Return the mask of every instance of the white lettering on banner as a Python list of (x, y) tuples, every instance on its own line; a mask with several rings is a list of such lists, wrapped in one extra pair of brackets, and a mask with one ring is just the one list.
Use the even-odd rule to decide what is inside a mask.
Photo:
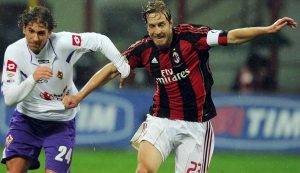
[(84, 104), (81, 107), (80, 114), (85, 115), (83, 116), (79, 116), (78, 120), (77, 121), (77, 127), (79, 131), (94, 132), (110, 132), (114, 130), (115, 129), (117, 113), (117, 108), (113, 105), (104, 106), (102, 105), (96, 104), (92, 105)]
[(108, 94), (97, 92), (93, 93), (95, 94), (90, 95), (80, 105), (81, 109), (77, 117), (77, 135), (76, 140), (77, 144), (89, 144), (91, 143), (98, 144), (121, 141), (125, 139), (131, 137), (134, 129), (134, 105), (129, 100), (124, 97), (118, 96), (112, 94)]
[(262, 107), (261, 109), (249, 109), (247, 115), (247, 116), (249, 120), (249, 124), (248, 133), (249, 137), (256, 137), (258, 135), (260, 127), (260, 125), (264, 118), (265, 111)]
[(261, 134), (259, 133), (261, 132), (264, 138), (295, 138), (295, 139), (300, 137), (300, 110), (294, 111), (289, 110), (285, 109), (278, 110), (278, 109), (253, 108), (252, 108), (249, 108), (247, 114), (247, 118), (249, 119), (248, 134), (249, 137), (254, 138)]
[(282, 137), (287, 138), (291, 137), (295, 138), (300, 137), (300, 111), (295, 111), (295, 112), (291, 114), (290, 112), (286, 110), (282, 110), (278, 119), (276, 127), (274, 130), (274, 137), (276, 138), (280, 138)]

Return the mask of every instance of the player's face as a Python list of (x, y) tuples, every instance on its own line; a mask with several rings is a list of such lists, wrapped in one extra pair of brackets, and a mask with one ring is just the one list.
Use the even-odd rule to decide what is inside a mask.
[(162, 48), (170, 47), (172, 40), (173, 35), (172, 34), (172, 21), (168, 21), (163, 13), (150, 13), (147, 17), (147, 30), (149, 35), (153, 40), (153, 41), (157, 47)]
[(44, 24), (32, 22), (29, 23), (29, 24), (23, 27), (23, 32), (27, 41), (29, 48), (36, 54), (38, 54), (42, 49), (45, 45), (50, 36), (51, 32), (49, 32), (47, 28)]

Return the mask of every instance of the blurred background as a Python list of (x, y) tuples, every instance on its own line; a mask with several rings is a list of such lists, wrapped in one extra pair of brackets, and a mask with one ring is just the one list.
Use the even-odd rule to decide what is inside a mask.
[[(243, 45), (212, 48), (210, 52), (210, 63), (215, 82), (212, 90), (214, 94), (213, 98), (217, 107), (218, 115), (213, 121), (216, 138), (215, 156), (212, 161), (211, 172), (264, 172), (269, 171), (291, 173), (300, 172), (300, 93), (300, 68), (300, 55), (299, 51), (300, 39), (300, 30), (286, 27), (278, 33), (258, 38)], [(121, 52), (125, 50), (133, 43), (147, 34), (145, 26), (141, 16), (142, 8), (146, 4), (147, 0), (0, 0), (0, 42), (1, 68), (5, 50), (8, 45), (23, 37), (22, 31), (17, 26), (17, 16), (30, 6), (45, 5), (52, 11), (58, 25), (54, 32), (66, 31), (75, 32), (98, 32), (108, 36)], [(81, 105), (81, 111), (77, 117), (77, 145), (82, 155), (86, 153), (106, 150), (111, 151), (112, 158), (122, 155), (132, 159), (128, 172), (133, 172), (135, 165), (135, 152), (130, 148), (129, 140), (144, 118), (151, 103), (154, 89), (153, 80), (143, 69), (137, 69), (135, 80), (129, 81), (125, 89), (118, 89), (118, 78), (87, 97)], [(165, 0), (172, 12), (174, 24), (185, 23), (203, 24), (215, 29), (228, 30), (243, 27), (270, 25), (279, 18), (286, 16), (293, 17), (299, 24), (300, 20), (299, 9), (300, 1), (294, 0), (171, 0)], [(80, 59), (75, 68), (76, 72), (74, 78), (79, 90), (97, 70), (109, 61), (99, 53), (90, 53), (85, 55)], [(0, 101), (0, 138), (3, 144), (9, 123), (11, 108), (5, 106), (1, 96)], [(122, 172), (120, 171), (104, 171), (96, 164), (100, 157), (89, 161), (85, 167), (91, 170), (95, 167), (95, 172)], [(174, 172), (174, 162), (170, 161), (166, 163), (172, 168), (162, 168), (161, 172)], [(79, 164), (79, 158), (89, 159), (74, 155), (74, 162)], [(82, 172), (79, 167), (74, 167), (74, 171)], [(229, 161), (230, 156), (236, 156), (235, 160)], [(4, 171), (4, 166), (0, 166), (0, 172)], [(124, 165), (120, 164), (123, 173)], [(238, 163), (244, 159), (245, 163)]]

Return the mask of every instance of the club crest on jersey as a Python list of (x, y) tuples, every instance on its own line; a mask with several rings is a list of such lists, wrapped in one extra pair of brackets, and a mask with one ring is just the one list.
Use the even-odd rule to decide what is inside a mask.
[(8, 147), (13, 140), (13, 138), (11, 134), (7, 136), (6, 139), (5, 143), (5, 147)]
[(77, 35), (72, 35), (72, 44), (75, 46), (81, 46), (81, 36)]
[(60, 79), (62, 80), (63, 78), (63, 72), (59, 70), (58, 71), (56, 76)]
[(8, 59), (7, 64), (6, 70), (12, 72), (16, 72), (17, 66), (17, 64), (11, 60), (9, 60)]
[(180, 58), (178, 53), (177, 52), (173, 52), (173, 56), (172, 54), (173, 58), (173, 60), (175, 63), (179, 63), (180, 62)]

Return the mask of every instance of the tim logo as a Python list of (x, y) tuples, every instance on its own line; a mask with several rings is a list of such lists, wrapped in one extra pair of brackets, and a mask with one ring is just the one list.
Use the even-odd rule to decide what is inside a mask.
[(17, 66), (18, 65), (14, 62), (10, 60), (7, 61), (7, 66), (6, 70), (12, 72), (16, 72)]
[(72, 44), (75, 46), (81, 46), (81, 37), (78, 35), (72, 35)]

